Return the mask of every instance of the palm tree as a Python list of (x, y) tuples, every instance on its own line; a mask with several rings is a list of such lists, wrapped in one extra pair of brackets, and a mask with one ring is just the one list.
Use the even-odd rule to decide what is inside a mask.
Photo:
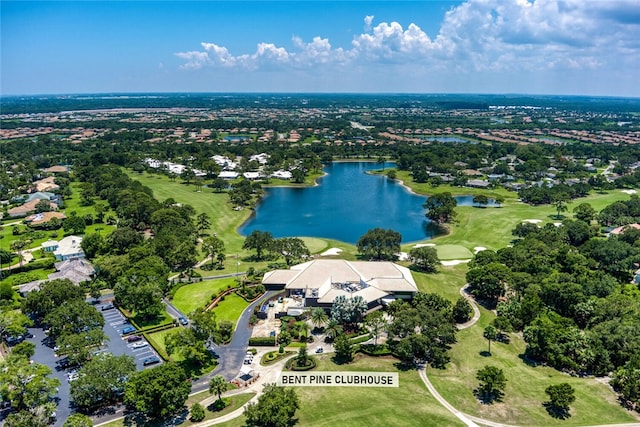
[(220, 375), (215, 375), (217, 376), (212, 377), (209, 383), (209, 393), (211, 394), (215, 393), (218, 397), (218, 400), (221, 400), (221, 394), (228, 390), (229, 385), (224, 377)]
[(317, 307), (311, 310), (310, 316), (312, 324), (316, 327), (319, 328), (327, 324), (328, 320), (328, 316), (324, 309), (320, 307)]
[(495, 327), (491, 325), (488, 325), (484, 330), (484, 334), (483, 332), (484, 337), (488, 340), (488, 353), (490, 356), (491, 352), (490, 349), (491, 341), (496, 339), (497, 337), (497, 331)]
[(338, 322), (333, 319), (330, 319), (327, 324), (326, 331), (327, 337), (328, 337), (333, 340), (334, 339), (339, 335), (342, 333), (342, 327)]

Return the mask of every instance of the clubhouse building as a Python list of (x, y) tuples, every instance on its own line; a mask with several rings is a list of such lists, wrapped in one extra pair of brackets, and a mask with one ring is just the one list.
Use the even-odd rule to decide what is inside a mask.
[(286, 296), (301, 299), (303, 307), (322, 307), (326, 309), (330, 309), (336, 297), (342, 294), (348, 298), (360, 296), (366, 301), (369, 310), (385, 305), (397, 299), (411, 299), (418, 291), (416, 284), (409, 269), (391, 262), (378, 262), (335, 260), (315, 260), (293, 266), (288, 270), (275, 270), (265, 274), (262, 283), (268, 290), (286, 289)]

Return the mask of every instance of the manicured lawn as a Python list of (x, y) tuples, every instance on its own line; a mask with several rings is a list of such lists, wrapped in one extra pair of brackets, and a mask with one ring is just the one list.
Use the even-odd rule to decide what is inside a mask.
[(172, 303), (183, 313), (188, 314), (199, 308), (204, 308), (211, 300), (212, 293), (219, 293), (230, 285), (234, 287), (236, 283), (234, 278), (225, 278), (221, 279), (211, 280), (184, 285), (176, 291)]
[[(616, 396), (608, 386), (593, 378), (578, 378), (569, 376), (551, 368), (542, 366), (534, 367), (528, 365), (519, 357), (524, 353), (525, 343), (517, 334), (511, 334), (511, 344), (491, 343), (491, 356), (484, 356), (480, 353), (487, 351), (488, 345), (482, 334), (484, 328), (495, 315), (481, 308), (482, 316), (478, 324), (458, 333), (458, 343), (454, 345), (450, 353), (451, 361), (446, 370), (429, 369), (428, 374), (435, 387), (449, 403), (467, 413), (498, 422), (519, 425), (588, 425), (638, 422), (640, 417), (635, 418), (617, 403)], [(486, 365), (494, 365), (504, 370), (507, 380), (504, 402), (484, 406), (473, 396), (473, 389), (479, 384), (475, 378), (476, 372)], [(567, 382), (575, 388), (576, 401), (571, 406), (571, 418), (564, 420), (552, 418), (541, 404), (549, 398), (543, 391), (548, 385)]]
[[(166, 353), (165, 337), (176, 332), (177, 332), (178, 328), (171, 328), (173, 329), (168, 329), (161, 331), (148, 334), (162, 350)], [(177, 353), (170, 356), (175, 361), (180, 361), (184, 360), (181, 354)]]
[(235, 325), (240, 317), (245, 308), (250, 304), (244, 300), (244, 299), (234, 293), (233, 293), (226, 296), (224, 300), (222, 301), (213, 309), (216, 315), (216, 321), (225, 320), (231, 321)]
[[(304, 426), (408, 426), (463, 426), (457, 418), (437, 403), (427, 390), (415, 370), (399, 371), (395, 366), (396, 359), (360, 357), (353, 363), (346, 365), (335, 365), (328, 355), (318, 357), (318, 371), (356, 371), (399, 372), (400, 388), (394, 389), (367, 387), (297, 387), (296, 391), (302, 405), (296, 413), (297, 425)], [(243, 422), (243, 417), (221, 425), (228, 426), (240, 426)]]
[(438, 273), (434, 274), (419, 273), (414, 271), (412, 273), (417, 285), (419, 291), (429, 293), (436, 293), (454, 302), (460, 297), (459, 289), (466, 283), (465, 276), (468, 269), (467, 264), (461, 264), (456, 266), (442, 266), (438, 267)]
[(473, 253), (468, 249), (463, 246), (459, 245), (455, 245), (447, 244), (441, 245), (437, 244), (435, 247), (437, 251), (439, 259), (443, 260), (464, 259), (468, 259), (473, 257)]
[(329, 243), (327, 240), (313, 237), (301, 237), (311, 254), (320, 253), (329, 248)]

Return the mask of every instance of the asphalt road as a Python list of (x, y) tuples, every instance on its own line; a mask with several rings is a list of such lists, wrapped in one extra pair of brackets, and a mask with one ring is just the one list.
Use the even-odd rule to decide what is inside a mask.
[(208, 383), (210, 378), (216, 375), (222, 375), (225, 379), (230, 380), (236, 377), (240, 372), (248, 347), (249, 339), (251, 336), (252, 328), (249, 324), (249, 319), (253, 313), (254, 307), (266, 299), (270, 298), (279, 292), (274, 291), (267, 291), (263, 296), (249, 305), (242, 314), (237, 323), (232, 340), (228, 345), (215, 346), (212, 348), (218, 357), (218, 364), (214, 370), (193, 383), (192, 388), (192, 392), (197, 392), (208, 389)]

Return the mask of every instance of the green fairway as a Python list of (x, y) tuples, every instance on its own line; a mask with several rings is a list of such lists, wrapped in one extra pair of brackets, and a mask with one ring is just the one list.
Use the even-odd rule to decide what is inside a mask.
[[(483, 329), (495, 315), (481, 308), (482, 316), (479, 323), (458, 333), (458, 343), (454, 345), (450, 353), (451, 361), (446, 370), (428, 369), (428, 374), (435, 387), (450, 404), (466, 413), (499, 422), (517, 425), (588, 425), (636, 422), (640, 420), (620, 406), (615, 395), (608, 386), (594, 378), (582, 378), (572, 377), (549, 367), (527, 365), (520, 357), (524, 352), (526, 343), (516, 334), (511, 334), (511, 344), (506, 344), (493, 342), (491, 346), (491, 356), (480, 355), (488, 349), (487, 340), (483, 338)], [(486, 365), (492, 365), (504, 370), (507, 380), (504, 401), (490, 405), (482, 405), (473, 394), (473, 389), (479, 384), (475, 377), (477, 371)], [(568, 381), (575, 390), (576, 400), (571, 406), (571, 418), (564, 420), (553, 418), (546, 411), (542, 404), (549, 398), (544, 392), (547, 386)]]
[(244, 300), (244, 299), (234, 293), (233, 293), (226, 296), (224, 300), (222, 301), (213, 309), (216, 315), (216, 321), (225, 320), (231, 321), (235, 325), (240, 317), (245, 308), (250, 304)]
[(234, 287), (236, 283), (234, 278), (226, 278), (222, 279), (211, 280), (184, 285), (177, 290), (173, 298), (172, 303), (183, 313), (188, 314), (199, 308), (204, 308), (211, 300), (211, 295), (214, 293), (218, 294), (221, 291), (228, 288), (229, 286)]
[(416, 272), (412, 272), (413, 276), (415, 280), (419, 291), (429, 293), (436, 293), (446, 298), (454, 303), (460, 296), (459, 289), (466, 283), (465, 276), (468, 269), (466, 264), (460, 264), (456, 266), (442, 266), (438, 267), (438, 273), (434, 274), (429, 274)]

